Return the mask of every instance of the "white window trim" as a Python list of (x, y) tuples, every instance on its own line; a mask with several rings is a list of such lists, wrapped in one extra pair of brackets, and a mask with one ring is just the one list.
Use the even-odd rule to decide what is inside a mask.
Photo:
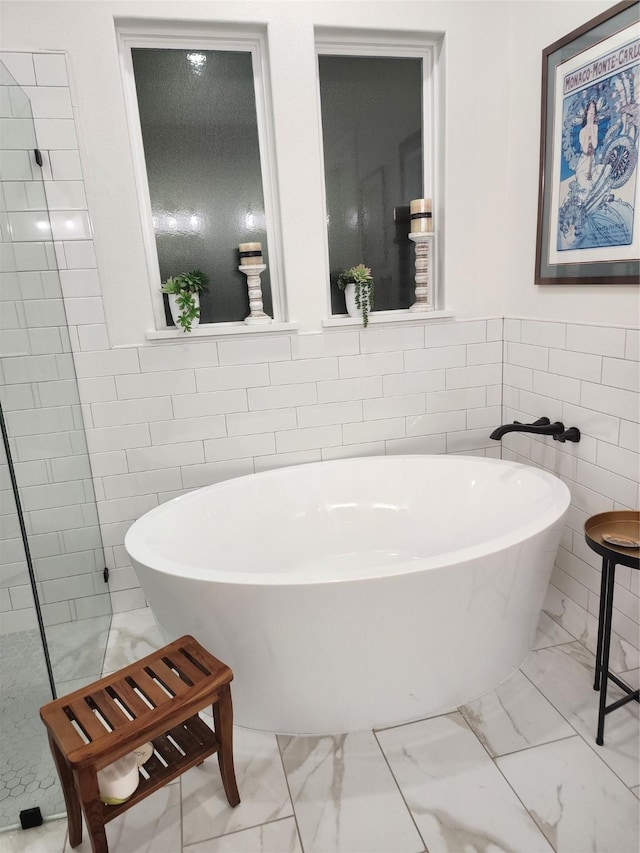
[[(369, 313), (369, 325), (386, 325), (398, 323), (421, 324), (427, 321), (438, 321), (453, 318), (456, 314), (451, 310), (434, 310), (422, 313), (414, 313), (406, 309), (395, 309), (386, 311), (373, 312)], [(362, 320), (358, 318), (353, 318), (343, 315), (334, 315), (322, 321), (323, 328), (335, 328), (343, 326), (357, 326), (362, 327)]]
[(243, 322), (232, 321), (222, 323), (200, 324), (192, 329), (191, 333), (184, 333), (182, 329), (174, 329), (174, 327), (146, 332), (147, 341), (164, 341), (173, 340), (188, 341), (194, 339), (214, 336), (218, 338), (225, 337), (233, 337), (239, 335), (260, 336), (271, 333), (296, 332), (299, 328), (299, 324), (290, 322), (273, 322), (262, 326), (248, 325)]
[[(272, 118), (272, 101), (267, 48), (266, 28), (206, 25), (193, 25), (171, 22), (170, 32), (166, 23), (146, 21), (117, 23), (118, 43), (126, 111), (148, 276), (148, 290), (156, 327), (145, 334), (148, 340), (184, 337), (183, 331), (166, 324), (163, 299), (160, 289), (161, 280), (152, 214), (149, 188), (133, 68), (131, 49), (136, 47), (249, 52), (252, 57), (261, 171), (262, 175), (274, 324), (265, 324), (259, 331), (268, 331), (285, 326), (293, 328), (295, 324), (288, 324), (284, 272), (275, 141)], [(238, 322), (224, 323), (201, 323), (195, 331), (198, 336), (241, 333), (248, 327)], [(252, 325), (251, 330), (254, 335), (259, 330)]]
[[(323, 55), (405, 57), (422, 59), (423, 85), (422, 120), (423, 142), (423, 197), (432, 199), (434, 221), (436, 225), (431, 262), (431, 285), (434, 310), (420, 315), (420, 319), (452, 316), (444, 308), (444, 298), (439, 260), (443, 255), (443, 187), (440, 177), (444, 172), (440, 141), (444, 125), (443, 100), (439, 96), (442, 86), (438, 57), (442, 44), (441, 37), (432, 34), (360, 32), (348, 29), (315, 27), (315, 38), (317, 101), (324, 221), (327, 221), (325, 173), (318, 56)], [(331, 303), (328, 235), (325, 229), (325, 268), (327, 317), (322, 326), (332, 326), (341, 319), (345, 323), (345, 315), (332, 315)], [(380, 322), (389, 322), (392, 315), (401, 315), (406, 309), (370, 313), (370, 323), (380, 316)]]

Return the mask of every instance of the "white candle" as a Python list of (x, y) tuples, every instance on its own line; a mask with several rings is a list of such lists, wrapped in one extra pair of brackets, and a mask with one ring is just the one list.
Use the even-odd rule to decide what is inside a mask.
[(108, 805), (114, 805), (125, 801), (134, 793), (139, 783), (139, 776), (138, 765), (135, 753), (129, 753), (114, 763), (97, 772), (97, 776), (100, 795), (101, 800)]
[(239, 244), (240, 261), (240, 265), (263, 265), (262, 247), (260, 242), (250, 242), (248, 243)]
[(430, 232), (433, 230), (432, 213), (432, 204), (431, 199), (415, 199), (410, 202), (411, 233), (422, 232)]

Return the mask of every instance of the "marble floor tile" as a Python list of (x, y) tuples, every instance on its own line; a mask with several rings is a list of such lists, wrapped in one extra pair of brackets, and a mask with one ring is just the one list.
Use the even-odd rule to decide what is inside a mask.
[(140, 659), (161, 647), (165, 642), (162, 638), (150, 608), (143, 608), (136, 610), (113, 614), (109, 639), (106, 650), (104, 664), (103, 675), (107, 675)]
[(99, 616), (91, 619), (80, 620), (51, 626), (46, 628), (47, 645), (56, 684), (73, 679), (86, 677), (94, 679), (100, 678), (108, 639), (111, 616)]
[[(178, 853), (181, 849), (180, 783), (175, 782), (160, 789), (106, 825), (106, 832), (109, 849), (118, 853)], [(91, 853), (91, 845), (85, 827), (83, 827), (83, 842), (77, 847), (71, 848), (67, 839), (63, 853)]]
[(405, 853), (418, 853), (424, 846), (373, 733), (364, 732), (322, 737), (278, 737), (301, 838), (305, 853)]
[(430, 853), (480, 853), (486, 851), (517, 851), (521, 853), (552, 853), (552, 849), (461, 715), (454, 713), (378, 732), (377, 736), (394, 775)]
[(583, 853), (588, 850), (600, 853), (636, 853), (639, 848), (638, 825), (638, 802), (634, 796), (617, 777), (578, 736), (498, 758), (497, 764), (557, 853)]
[[(548, 587), (544, 604), (544, 609), (550, 616), (584, 645), (594, 654), (596, 650), (598, 626), (598, 621), (597, 617), (586, 611), (551, 584)], [(611, 637), (610, 666), (615, 673), (639, 667), (640, 661), (640, 652), (624, 639), (612, 631)]]
[(217, 760), (214, 755), (201, 765), (190, 770), (182, 776), (183, 844), (188, 845), (293, 815), (293, 811), (275, 735), (235, 727), (234, 732), (234, 760), (236, 779), (242, 803), (233, 808), (228, 804), (222, 785)]
[[(608, 715), (605, 724), (604, 747), (595, 744), (598, 712), (598, 694), (593, 687), (595, 657), (579, 642), (534, 651), (521, 667), (523, 672), (584, 739), (588, 746), (613, 769), (628, 786), (638, 785), (639, 773), (639, 754), (640, 744), (638, 718), (638, 703), (631, 702)], [(622, 695), (621, 690), (610, 684), (607, 700), (609, 704)]]
[(96, 676), (86, 676), (65, 681), (56, 681), (56, 688), (57, 698), (64, 696), (89, 684), (96, 680)]
[(631, 687), (636, 690), (640, 688), (640, 669), (637, 668), (635, 669), (620, 673), (621, 679), (627, 683)]
[(46, 821), (41, 826), (26, 830), (16, 829), (0, 833), (0, 850), (4, 853), (49, 853), (63, 853), (67, 831), (67, 823), (66, 819)]
[(268, 823), (221, 837), (197, 843), (184, 848), (184, 853), (302, 853), (302, 849), (299, 839), (295, 819), (290, 817)]
[(574, 641), (576, 638), (572, 635), (546, 613), (543, 610), (540, 615), (536, 636), (534, 640), (533, 649), (536, 649)]
[(574, 730), (561, 715), (544, 697), (540, 691), (519, 671), (494, 690), (460, 708), (463, 715), (491, 756), (502, 755), (532, 746), (574, 735)]

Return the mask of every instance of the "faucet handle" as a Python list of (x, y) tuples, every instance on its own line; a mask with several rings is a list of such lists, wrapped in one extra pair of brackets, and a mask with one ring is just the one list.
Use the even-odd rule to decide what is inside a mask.
[(567, 429), (559, 435), (554, 435), (554, 439), (555, 439), (563, 443), (566, 441), (579, 442), (581, 437), (581, 434), (579, 429), (575, 427), (572, 427)]

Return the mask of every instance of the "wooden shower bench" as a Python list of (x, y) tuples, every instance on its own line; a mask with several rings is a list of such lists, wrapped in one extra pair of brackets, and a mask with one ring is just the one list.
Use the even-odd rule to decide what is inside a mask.
[[(235, 778), (232, 749), (232, 706), (230, 686), (233, 675), (231, 669), (200, 646), (192, 636), (184, 636), (135, 663), (80, 689), (43, 706), (39, 713), (47, 729), (50, 746), (63, 789), (68, 819), (70, 847), (77, 847), (82, 841), (82, 812), (88, 829), (93, 853), (108, 853), (105, 824), (217, 751), (224, 792), (231, 807), (240, 802)], [(143, 766), (138, 787), (129, 799), (117, 805), (104, 805), (100, 798), (96, 772), (151, 740), (155, 751)], [(214, 725), (213, 731), (197, 714), (208, 705), (212, 705)]]

